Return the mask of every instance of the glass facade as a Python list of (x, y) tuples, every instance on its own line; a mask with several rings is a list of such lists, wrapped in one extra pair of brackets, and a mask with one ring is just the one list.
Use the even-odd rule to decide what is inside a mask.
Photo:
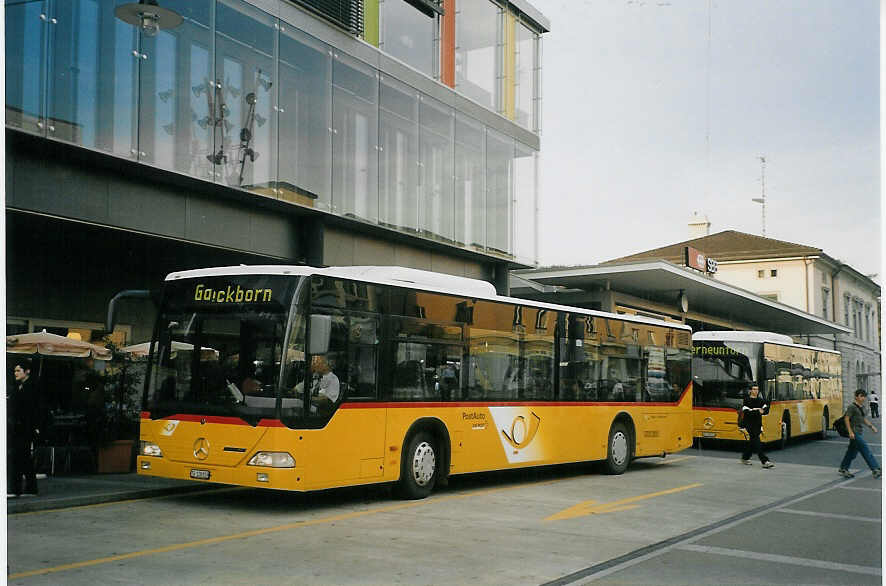
[(380, 26), (380, 41), (379, 48), (390, 55), (399, 59), (430, 77), (437, 77), (437, 60), (439, 38), (437, 17), (426, 14), (404, 0), (379, 0)]
[(502, 10), (498, 5), (488, 0), (478, 0), (471, 2), (456, 2), (456, 37), (455, 70), (456, 90), (487, 108), (498, 111), (500, 104), (502, 66), (501, 62)]
[[(449, 90), (430, 96), (242, 0), (166, 0), (162, 5), (183, 15), (183, 24), (150, 36), (114, 16), (114, 9), (127, 0), (36, 0), (6, 4), (6, 126), (263, 196), (321, 209), (423, 237), (533, 264), (535, 246), (536, 150), (441, 101)], [(458, 3), (457, 91), (496, 111), (501, 83), (500, 6), (484, 0)], [(388, 17), (386, 34), (410, 33), (435, 55), (437, 21), (402, 0), (385, 0), (385, 16), (402, 12), (430, 25), (420, 34), (403, 20)], [(529, 117), (521, 88), (516, 99), (517, 122)], [(427, 66), (401, 59), (428, 74)], [(527, 29), (531, 46), (538, 36)], [(522, 64), (517, 79), (525, 78)], [(397, 58), (390, 44), (384, 48)]]
[(535, 99), (537, 95), (537, 58), (538, 34), (523, 24), (519, 22), (516, 26), (515, 90), (515, 109), (514, 120), (523, 127), (532, 130), (539, 128), (534, 115), (535, 109)]
[(414, 89), (384, 75), (381, 80), (380, 139), (379, 165), (380, 169), (380, 204), (382, 209), (381, 220), (384, 224), (406, 231), (417, 232), (418, 228), (418, 176), (419, 172), (418, 113), (419, 94)]

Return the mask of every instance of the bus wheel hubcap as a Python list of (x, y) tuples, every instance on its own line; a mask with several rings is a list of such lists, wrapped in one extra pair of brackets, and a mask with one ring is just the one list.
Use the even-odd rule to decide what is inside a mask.
[(415, 481), (419, 486), (426, 486), (434, 475), (435, 467), (435, 455), (432, 446), (426, 442), (422, 442), (416, 449), (414, 454), (412, 470)]
[(619, 431), (613, 435), (611, 442), (611, 452), (613, 461), (617, 466), (622, 464), (627, 460), (628, 445), (627, 438), (623, 432)]

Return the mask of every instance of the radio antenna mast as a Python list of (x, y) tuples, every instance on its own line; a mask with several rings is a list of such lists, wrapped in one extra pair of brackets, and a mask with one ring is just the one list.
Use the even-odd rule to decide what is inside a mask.
[(752, 201), (761, 204), (762, 212), (762, 234), (764, 238), (766, 235), (766, 208), (765, 185), (765, 169), (766, 161), (765, 156), (758, 156), (761, 163), (761, 198), (752, 198)]

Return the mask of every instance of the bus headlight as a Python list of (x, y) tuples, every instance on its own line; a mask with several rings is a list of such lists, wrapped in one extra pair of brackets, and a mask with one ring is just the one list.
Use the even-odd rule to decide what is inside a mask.
[(139, 455), (146, 456), (158, 457), (162, 457), (163, 455), (162, 451), (158, 445), (154, 443), (140, 440), (139, 445)]
[(295, 467), (295, 460), (289, 453), (283, 452), (258, 452), (249, 460), (248, 465), (253, 466), (259, 466), (277, 468), (291, 468)]

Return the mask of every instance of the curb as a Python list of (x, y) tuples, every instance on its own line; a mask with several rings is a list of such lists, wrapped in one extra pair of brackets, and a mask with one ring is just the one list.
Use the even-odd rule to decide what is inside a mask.
[(125, 490), (96, 494), (41, 499), (15, 498), (7, 498), (7, 515), (26, 513), (124, 501), (195, 492), (223, 488), (223, 485), (208, 485), (203, 483), (191, 486), (151, 488), (136, 490)]

